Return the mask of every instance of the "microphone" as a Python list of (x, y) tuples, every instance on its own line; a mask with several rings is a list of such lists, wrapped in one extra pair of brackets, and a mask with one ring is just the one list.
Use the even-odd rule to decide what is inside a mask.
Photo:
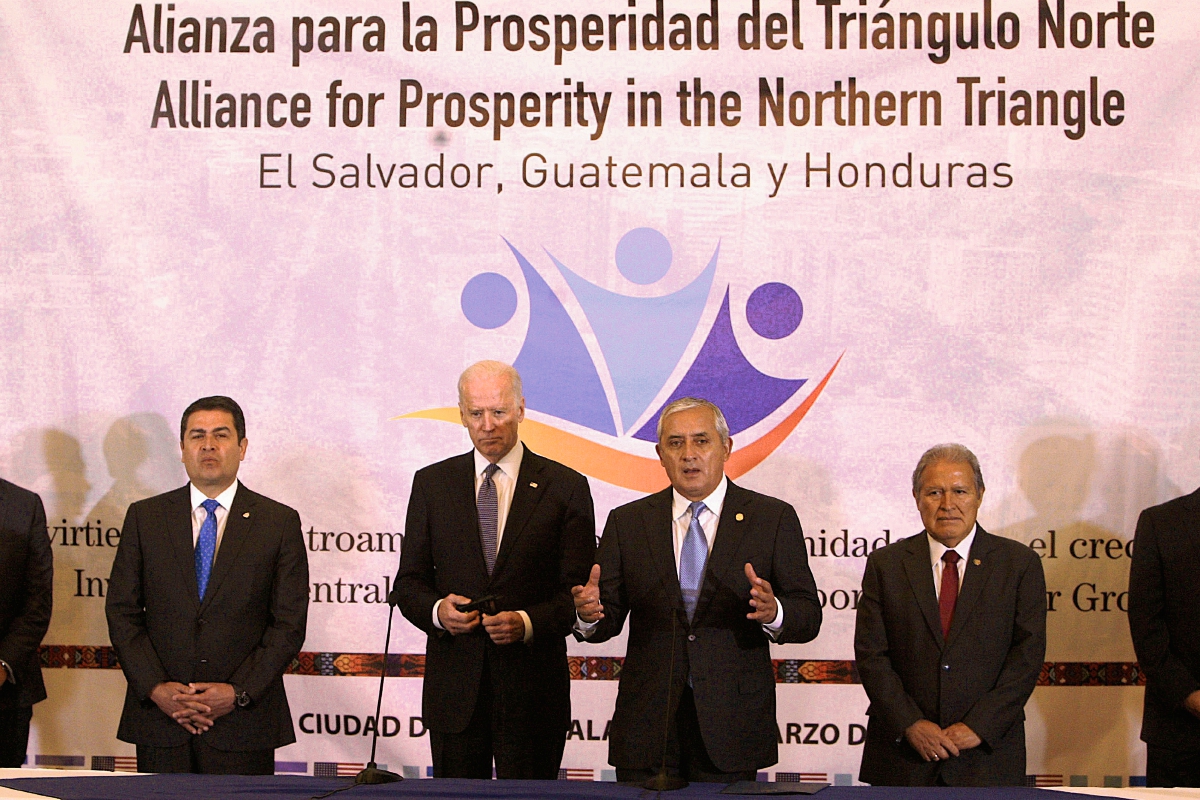
[(667, 752), (669, 744), (670, 717), (672, 704), (672, 691), (674, 672), (677, 626), (678, 608), (673, 608), (671, 616), (672, 622), (671, 650), (669, 664), (667, 700), (664, 717), (662, 760), (658, 774), (644, 782), (643, 788), (653, 791), (672, 791), (687, 787), (690, 783), (681, 776), (667, 774)]

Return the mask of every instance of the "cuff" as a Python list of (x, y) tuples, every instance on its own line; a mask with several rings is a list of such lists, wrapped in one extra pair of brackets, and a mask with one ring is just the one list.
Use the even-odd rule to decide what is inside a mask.
[(523, 643), (528, 644), (533, 637), (533, 632), (531, 620), (527, 612), (523, 610), (517, 610), (516, 613), (520, 615), (524, 623), (524, 632)]
[(599, 623), (599, 621), (588, 623), (582, 621), (577, 614), (575, 624), (572, 629), (584, 639), (587, 639), (591, 637)]
[(435, 628), (439, 630), (445, 630), (439, 619), (438, 612), (443, 599), (439, 599), (434, 604), (432, 610), (432, 622)]
[(784, 609), (782, 603), (777, 600), (777, 614), (775, 619), (771, 623), (763, 624), (762, 628), (764, 632), (773, 642), (777, 640), (780, 632), (783, 626), (784, 614)]

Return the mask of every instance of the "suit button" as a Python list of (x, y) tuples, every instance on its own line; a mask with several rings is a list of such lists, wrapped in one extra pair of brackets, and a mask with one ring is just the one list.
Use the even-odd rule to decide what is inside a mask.
[(197, 621), (197, 625), (199, 626), (203, 626), (205, 624), (205, 620), (203, 619), (198, 619)]
[(942, 665), (942, 670), (949, 671), (950, 669), (950, 665), (946, 664)]
[(697, 637), (693, 634), (689, 634), (688, 637), (688, 641), (695, 641)]
[(208, 661), (208, 659), (201, 659), (200, 662), (201, 665), (207, 665)]

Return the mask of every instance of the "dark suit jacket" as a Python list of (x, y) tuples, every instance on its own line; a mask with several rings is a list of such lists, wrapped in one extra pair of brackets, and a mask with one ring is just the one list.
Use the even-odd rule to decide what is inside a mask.
[[(1046, 595), (1043, 570), (1037, 554), (1018, 542), (989, 534), (980, 527), (972, 544), (949, 636), (943, 639), (927, 537), (925, 532), (872, 552), (867, 561), (857, 613), (855, 647), (858, 671), (870, 701), (868, 726), (859, 779), (875, 785), (934, 785), (939, 775), (948, 785), (1024, 785), (1025, 777), (1024, 707), (1036, 684), (1045, 654)], [(984, 741), (982, 745), (942, 762), (925, 762), (903, 737), (904, 730), (922, 718), (944, 727), (963, 721)]]
[[(419, 470), (414, 477), (396, 586), (403, 615), (427, 635), (422, 719), (428, 729), (446, 734), (464, 731), (475, 707), (485, 658), (494, 684), (502, 685), (506, 710), (520, 726), (567, 730), (570, 725), (570, 689), (565, 640), (575, 620), (571, 587), (587, 582), (595, 547), (594, 511), (588, 481), (580, 474), (525, 449), (492, 576), (487, 574), (477, 520), (473, 452), (457, 456)], [(529, 644), (494, 645), (481, 626), (469, 634), (454, 636), (433, 626), (432, 611), (435, 602), (451, 593), (472, 598), (499, 594), (498, 610), (526, 610), (534, 634)]]
[[(672, 492), (670, 488), (611, 511), (596, 558), (601, 567), (600, 592), (605, 615), (587, 641), (599, 643), (619, 634), (628, 615), (630, 630), (610, 736), (609, 763), (624, 770), (657, 768), (662, 758), (664, 718), (669, 697), (671, 720), (690, 671), (700, 730), (708, 754), (719, 769), (729, 772), (755, 770), (778, 761), (775, 676), (767, 637), (760, 624), (747, 619), (751, 588), (743, 569), (749, 561), (759, 576), (770, 582), (785, 615), (778, 643), (805, 642), (817, 637), (822, 616), (799, 519), (788, 503), (729, 484), (692, 624), (685, 615), (672, 538)], [(674, 674), (670, 669), (672, 651), (675, 655)]]
[(169, 747), (186, 743), (190, 735), (150, 700), (152, 689), (161, 682), (227, 682), (248, 693), (253, 702), (220, 718), (203, 737), (214, 748), (230, 751), (267, 750), (296, 741), (282, 675), (301, 649), (305, 636), (308, 601), (308, 564), (297, 511), (249, 490), (243, 483), (234, 497), (203, 602), (199, 598), (195, 572), (190, 497), (188, 486), (132, 504), (126, 514), (121, 540), (113, 564), (106, 603), (110, 637), (129, 684), (117, 738), (142, 745)]
[(1150, 745), (1179, 750), (1200, 750), (1200, 721), (1183, 708), (1184, 698), (1200, 688), (1200, 515), (1200, 491), (1142, 511), (1138, 522), (1130, 573), (1128, 619), (1136, 654), (1147, 680), (1141, 738)]
[(46, 698), (38, 653), (38, 649), (50, 622), (52, 603), (53, 560), (43, 505), (38, 495), (0, 479), (0, 658), (11, 667), (16, 684), (6, 683), (0, 688), (0, 710), (28, 707)]

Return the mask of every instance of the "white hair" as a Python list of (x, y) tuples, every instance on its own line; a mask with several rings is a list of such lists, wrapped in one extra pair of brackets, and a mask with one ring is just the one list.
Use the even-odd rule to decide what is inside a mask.
[(710, 410), (713, 414), (717, 431), (723, 443), (728, 444), (730, 437), (729, 429), (724, 416), (720, 409), (710, 401), (692, 397), (683, 397), (672, 402), (664, 408), (658, 420), (656, 432), (657, 438), (661, 443), (664, 421), (667, 417), (675, 413), (695, 408), (705, 408)]
[(985, 487), (981, 469), (978, 459), (970, 450), (961, 444), (953, 443), (943, 443), (935, 446), (927, 450), (921, 457), (912, 475), (913, 495), (918, 493), (921, 477), (926, 468), (937, 462), (943, 462), (965, 464), (969, 465), (973, 473), (977, 491), (983, 492)]
[(504, 377), (508, 379), (511, 387), (514, 403), (519, 404), (524, 398), (521, 377), (516, 369), (510, 365), (494, 360), (484, 360), (471, 365), (461, 373), (457, 386), (460, 407), (465, 406), (465, 390), (468, 383), (473, 380), (479, 378)]

